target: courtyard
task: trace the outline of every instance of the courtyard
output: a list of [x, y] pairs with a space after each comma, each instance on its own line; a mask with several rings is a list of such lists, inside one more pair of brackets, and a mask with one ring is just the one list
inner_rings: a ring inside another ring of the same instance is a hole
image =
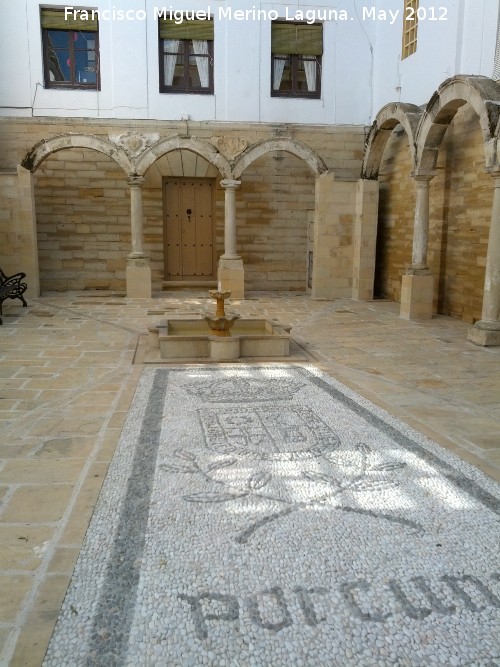
[[[158, 292], [153, 299], [132, 299], [118, 292], [88, 291], [84, 292], [48, 293], [30, 301], [27, 309], [13, 302], [4, 303], [4, 323], [0, 330], [1, 495], [0, 528], [0, 614], [1, 665], [41, 665], [90, 520], [143, 370], [145, 337], [149, 327], [171, 314], [188, 319], [214, 307], [204, 291]], [[399, 318], [399, 305], [390, 301], [313, 300], [302, 293], [249, 292], [244, 299], [230, 301], [230, 309], [245, 317], [265, 318], [292, 326], [292, 357], [299, 365], [310, 364], [492, 478], [500, 482], [500, 348], [477, 347], [466, 340], [468, 324], [442, 315], [418, 322]]]

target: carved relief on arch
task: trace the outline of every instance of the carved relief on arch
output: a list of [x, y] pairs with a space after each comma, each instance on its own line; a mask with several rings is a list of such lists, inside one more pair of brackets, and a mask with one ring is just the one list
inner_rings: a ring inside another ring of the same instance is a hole
[[211, 138], [211, 142], [218, 150], [221, 153], [227, 157], [231, 161], [237, 158], [248, 146], [248, 141], [244, 139], [237, 137], [213, 136]]
[[109, 134], [109, 140], [118, 147], [121, 148], [133, 159], [137, 158], [145, 150], [155, 143], [159, 141], [160, 135], [157, 133], [143, 133], [137, 130], [132, 130], [117, 134]]

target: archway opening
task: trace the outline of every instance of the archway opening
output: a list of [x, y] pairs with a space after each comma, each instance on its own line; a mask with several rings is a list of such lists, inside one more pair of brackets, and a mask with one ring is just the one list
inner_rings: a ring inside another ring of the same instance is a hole
[[34, 181], [40, 285], [42, 291], [57, 291], [95, 289], [125, 290], [126, 257], [130, 250], [130, 205], [129, 190], [122, 168], [111, 158], [98, 151], [87, 148], [64, 148], [47, 156], [35, 172]]
[[401, 279], [411, 262], [415, 200], [415, 189], [413, 179], [409, 176], [412, 169], [412, 159], [408, 137], [402, 126], [398, 125], [391, 134], [385, 146], [379, 169], [379, 204], [374, 285], [374, 298], [383, 298], [399, 302], [401, 298]]
[[472, 324], [481, 317], [486, 258], [493, 193], [492, 179], [485, 171], [484, 143], [478, 117], [470, 105], [464, 105], [455, 114], [447, 129], [439, 150], [436, 173], [432, 183], [430, 204], [429, 265], [436, 278], [435, 293], [438, 313], [451, 316]]
[[164, 289], [181, 284], [193, 286], [214, 282], [217, 274], [217, 259], [224, 251], [224, 192], [220, 185], [221, 175], [216, 167], [204, 157], [187, 149], [174, 149], [160, 157], [146, 170], [143, 195], [144, 249], [150, 260], [153, 289]]
[[237, 196], [237, 232], [238, 246], [245, 268], [245, 283], [247, 290], [306, 291], [310, 285], [312, 266], [310, 260], [312, 248], [315, 199], [314, 176], [309, 165], [302, 159], [288, 152], [279, 150], [266, 153], [249, 164], [240, 177], [242, 184]]

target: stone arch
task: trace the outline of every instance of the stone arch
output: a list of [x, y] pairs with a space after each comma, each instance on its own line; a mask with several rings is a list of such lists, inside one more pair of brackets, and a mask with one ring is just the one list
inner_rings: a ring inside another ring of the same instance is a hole
[[52, 154], [64, 149], [79, 148], [86, 148], [94, 150], [107, 155], [120, 165], [126, 174], [130, 174], [134, 172], [134, 168], [133, 163], [124, 151], [109, 141], [93, 135], [73, 134], [57, 135], [49, 139], [44, 139], [38, 142], [26, 155], [20, 165], [29, 171], [35, 172], [44, 160]]
[[288, 152], [305, 161], [315, 175], [318, 176], [327, 171], [327, 167], [321, 157], [312, 149], [301, 142], [292, 139], [276, 138], [262, 141], [252, 145], [244, 151], [235, 162], [233, 169], [233, 178], [238, 179], [246, 168], [253, 162], [268, 152], [279, 151]]
[[135, 169], [135, 173], [139, 175], [144, 175], [148, 168], [160, 157], [171, 151], [179, 149], [188, 150], [202, 156], [210, 163], [214, 165], [225, 179], [232, 178], [231, 167], [227, 159], [211, 144], [204, 140], [193, 137], [186, 138], [178, 135], [161, 140], [156, 143], [145, 151], [136, 162]]
[[413, 165], [416, 160], [416, 130], [422, 114], [422, 110], [413, 104], [391, 103], [384, 106], [377, 115], [371, 127], [366, 141], [361, 175], [362, 179], [377, 180], [384, 150], [391, 133], [399, 124], [403, 127], [408, 137]]
[[497, 140], [500, 117], [500, 85], [487, 77], [457, 75], [445, 81], [432, 96], [424, 112], [417, 128], [417, 141], [416, 172], [422, 174], [434, 174], [439, 148], [448, 127], [460, 107], [469, 104], [474, 110], [478, 117], [482, 133], [485, 153], [485, 165], [487, 170], [498, 168], [497, 147]]

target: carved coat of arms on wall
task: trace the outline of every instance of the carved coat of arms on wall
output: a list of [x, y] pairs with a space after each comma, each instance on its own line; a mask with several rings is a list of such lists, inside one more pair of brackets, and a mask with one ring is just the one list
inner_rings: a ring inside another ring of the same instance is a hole
[[136, 158], [148, 148], [158, 141], [160, 137], [158, 133], [144, 133], [134, 130], [118, 134], [110, 134], [109, 139], [118, 147], [122, 149], [132, 158]]
[[248, 146], [248, 141], [241, 138], [235, 137], [211, 136], [211, 142], [219, 151], [221, 153], [230, 160], [233, 160], [241, 154]]

